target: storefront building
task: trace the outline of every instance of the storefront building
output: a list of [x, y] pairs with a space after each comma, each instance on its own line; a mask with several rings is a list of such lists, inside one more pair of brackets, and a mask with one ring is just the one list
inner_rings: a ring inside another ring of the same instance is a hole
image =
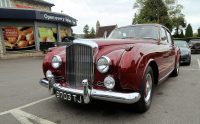
[[[21, 2], [21, 3], [18, 1], [29, 1], [27, 0], [2, 0], [5, 1], [9, 2], [6, 4], [1, 1], [0, 5], [7, 5], [12, 6], [14, 5], [16, 7], [8, 7], [0, 8], [0, 54], [6, 54], [7, 51], [20, 51], [33, 50], [40, 51], [44, 45], [51, 46], [57, 43], [58, 42], [62, 42], [65, 37], [73, 35], [72, 34], [71, 26], [76, 26], [77, 20], [67, 15], [59, 13], [54, 13], [50, 12], [53, 5], [40, 0], [32, 0], [32, 4], [30, 3]], [[38, 8], [42, 8], [43, 4], [48, 7], [43, 7], [44, 10], [38, 10]], [[37, 4], [33, 1], [39, 1], [43, 3], [41, 4]], [[35, 7], [33, 8], [27, 8], [29, 7]], [[10, 2], [12, 1], [13, 3]]]

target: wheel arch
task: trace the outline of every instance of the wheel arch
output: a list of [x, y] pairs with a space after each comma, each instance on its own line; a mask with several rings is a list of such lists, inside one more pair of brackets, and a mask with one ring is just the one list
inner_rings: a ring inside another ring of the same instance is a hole
[[156, 84], [157, 86], [158, 82], [159, 72], [157, 63], [156, 62], [152, 60], [148, 65], [152, 68], [153, 72], [154, 80], [154, 84]]

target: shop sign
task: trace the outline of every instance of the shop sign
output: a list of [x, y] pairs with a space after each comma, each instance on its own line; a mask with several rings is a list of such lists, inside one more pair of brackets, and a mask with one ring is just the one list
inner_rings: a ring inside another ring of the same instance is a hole
[[51, 13], [39, 12], [37, 14], [37, 18], [44, 20], [43, 19], [50, 21], [54, 21], [66, 23], [73, 25], [76, 25], [76, 20], [64, 15]]

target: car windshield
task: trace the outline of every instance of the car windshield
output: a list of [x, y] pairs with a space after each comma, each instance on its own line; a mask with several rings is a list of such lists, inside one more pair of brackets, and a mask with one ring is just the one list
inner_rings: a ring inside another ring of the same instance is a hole
[[200, 40], [190, 40], [190, 44], [193, 44], [200, 43]]
[[147, 25], [145, 26], [134, 26], [124, 27], [113, 30], [109, 37], [107, 38], [112, 39], [128, 39], [132, 38], [141, 39], [152, 39], [157, 40], [159, 38], [158, 27], [154, 26]]
[[178, 41], [174, 40], [176, 41], [174, 42], [176, 46], [181, 47], [188, 47], [188, 45], [186, 41]]

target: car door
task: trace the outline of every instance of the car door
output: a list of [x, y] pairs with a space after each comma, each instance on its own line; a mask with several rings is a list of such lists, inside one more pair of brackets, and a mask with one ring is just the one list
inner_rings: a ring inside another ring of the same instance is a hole
[[159, 61], [158, 65], [159, 71], [160, 76], [159, 74], [159, 79], [161, 80], [167, 76], [165, 75], [168, 75], [171, 70], [171, 66], [172, 62], [171, 63], [172, 57], [172, 46], [169, 42], [167, 35], [166, 29], [162, 27], [160, 29], [160, 37], [159, 50], [160, 55], [161, 53], [161, 58], [160, 56], [158, 63]]
[[167, 38], [169, 45], [169, 50], [170, 52], [168, 60], [169, 58], [169, 67], [171, 71], [174, 69], [175, 65], [175, 58], [176, 60], [175, 53], [175, 46], [171, 36], [170, 32], [166, 30]]

